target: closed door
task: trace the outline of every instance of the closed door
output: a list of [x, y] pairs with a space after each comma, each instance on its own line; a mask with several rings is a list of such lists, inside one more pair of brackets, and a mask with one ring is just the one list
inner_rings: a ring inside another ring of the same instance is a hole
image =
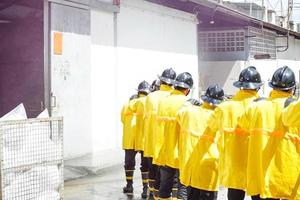
[[49, 7], [50, 21], [50, 47], [51, 99], [51, 110], [52, 116], [64, 116], [65, 157], [72, 157], [82, 155], [91, 152], [92, 144], [91, 146], [92, 139], [89, 135], [91, 131], [91, 124], [90, 114], [91, 108], [90, 75], [90, 11], [81, 5], [72, 4], [66, 5], [50, 3]]

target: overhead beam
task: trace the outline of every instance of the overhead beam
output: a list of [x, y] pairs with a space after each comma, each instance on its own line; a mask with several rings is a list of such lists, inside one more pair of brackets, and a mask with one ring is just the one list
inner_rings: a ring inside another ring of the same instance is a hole
[[[256, 25], [257, 26], [259, 26], [271, 29], [276, 31], [276, 32], [284, 35], [288, 33], [288, 30], [286, 29], [271, 23], [265, 22], [261, 20], [255, 18], [251, 16], [249, 16], [236, 10], [232, 10], [232, 9], [224, 5], [219, 4], [210, 0], [188, 0], [190, 1], [209, 8], [216, 9], [219, 11], [224, 13], [241, 19], [252, 23]], [[294, 31], [290, 31], [289, 33], [299, 39], [300, 39], [300, 33]]]

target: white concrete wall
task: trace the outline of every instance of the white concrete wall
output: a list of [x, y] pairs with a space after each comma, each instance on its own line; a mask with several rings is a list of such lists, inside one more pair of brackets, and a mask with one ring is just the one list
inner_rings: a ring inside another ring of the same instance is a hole
[[[190, 14], [171, 9], [155, 4], [139, 0], [122, 0], [121, 9], [118, 15], [117, 28], [118, 45], [117, 64], [118, 68], [117, 85], [118, 97], [117, 111], [120, 111], [122, 106], [135, 91], [139, 82], [145, 80], [150, 83], [166, 68], [172, 67], [179, 73], [186, 71], [192, 73], [196, 84], [198, 81], [197, 42], [195, 16]], [[121, 143], [122, 134], [121, 125], [118, 118], [119, 147]], [[198, 85], [195, 84], [195, 89], [192, 95], [197, 96], [198, 92]]]
[[107, 149], [112, 149], [117, 147], [117, 133], [116, 122], [119, 117], [119, 112], [116, 108], [116, 59], [114, 44], [114, 19], [113, 13], [106, 12], [98, 10], [92, 10], [91, 13], [91, 80], [92, 106], [92, 128], [93, 148], [93, 152], [98, 152]]

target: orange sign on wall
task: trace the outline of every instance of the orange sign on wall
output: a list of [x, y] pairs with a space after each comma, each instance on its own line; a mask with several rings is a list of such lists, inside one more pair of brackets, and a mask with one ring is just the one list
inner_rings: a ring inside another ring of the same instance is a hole
[[62, 47], [63, 37], [61, 32], [54, 32], [54, 54], [57, 55], [62, 55]]

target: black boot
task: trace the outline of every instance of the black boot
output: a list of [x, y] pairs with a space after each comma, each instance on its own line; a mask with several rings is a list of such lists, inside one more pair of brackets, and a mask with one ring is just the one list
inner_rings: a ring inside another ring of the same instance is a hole
[[141, 172], [142, 176], [143, 188], [143, 193], [142, 191], [141, 196], [144, 200], [145, 199], [148, 197], [149, 194], [148, 181], [149, 176], [148, 178], [148, 172]]
[[148, 187], [143, 187], [143, 192], [141, 194], [142, 199], [147, 199], [148, 195], [149, 192]]
[[151, 191], [150, 190], [148, 200], [154, 200], [154, 193], [155, 192]]
[[129, 195], [133, 195], [133, 178], [134, 170], [125, 170], [126, 177], [126, 181], [127, 183], [125, 187], [123, 189], [123, 193]]
[[129, 195], [133, 195], [133, 187], [132, 183], [126, 183], [128, 184], [124, 187], [123, 188], [123, 193]]

